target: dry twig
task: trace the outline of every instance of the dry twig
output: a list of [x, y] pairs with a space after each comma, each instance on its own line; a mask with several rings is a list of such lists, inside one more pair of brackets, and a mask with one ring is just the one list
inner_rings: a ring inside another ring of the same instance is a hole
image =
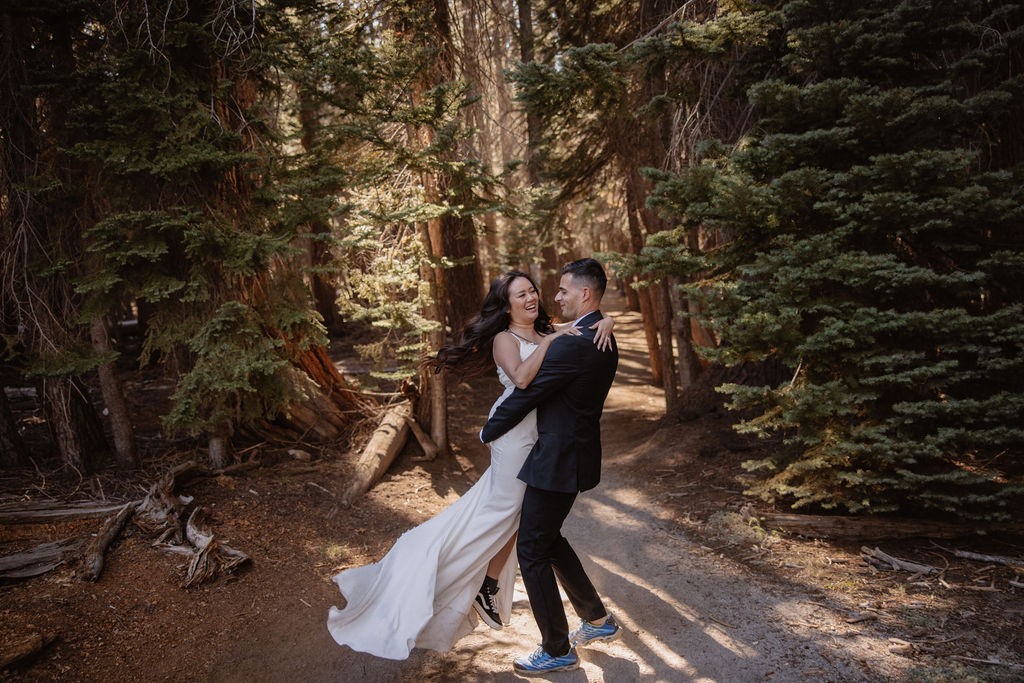
[[916, 574], [925, 575], [939, 572], [938, 568], [928, 565], [924, 565], [912, 562], [891, 556], [885, 553], [878, 548], [871, 549], [865, 546], [861, 548], [862, 556], [867, 563], [882, 569], [889, 568], [893, 570], [901, 570], [910, 572]]

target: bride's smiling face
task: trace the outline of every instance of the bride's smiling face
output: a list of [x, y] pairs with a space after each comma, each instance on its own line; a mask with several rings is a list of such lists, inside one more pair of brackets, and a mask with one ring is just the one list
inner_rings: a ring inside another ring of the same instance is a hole
[[524, 325], [532, 325], [537, 318], [539, 309], [539, 296], [537, 290], [527, 278], [517, 277], [509, 284], [509, 314], [513, 323]]

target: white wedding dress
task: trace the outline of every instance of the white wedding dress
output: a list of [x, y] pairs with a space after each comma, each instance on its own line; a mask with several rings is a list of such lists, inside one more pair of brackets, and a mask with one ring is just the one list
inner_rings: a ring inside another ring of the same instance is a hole
[[[447, 652], [456, 641], [473, 630], [479, 621], [472, 604], [482, 583], [488, 563], [518, 528], [525, 484], [516, 477], [537, 438], [536, 415], [532, 410], [517, 426], [491, 444], [491, 465], [466, 493], [438, 515], [403, 534], [384, 558], [377, 563], [343, 571], [334, 578], [347, 602], [344, 609], [331, 608], [326, 626], [337, 643], [387, 659], [406, 659], [414, 646]], [[503, 621], [507, 622], [511, 612], [516, 566], [514, 549], [498, 577], [497, 605]], [[505, 390], [492, 407], [490, 414], [513, 392], [514, 384], [499, 366], [498, 375]], [[519, 338], [520, 357], [525, 360], [538, 346]]]

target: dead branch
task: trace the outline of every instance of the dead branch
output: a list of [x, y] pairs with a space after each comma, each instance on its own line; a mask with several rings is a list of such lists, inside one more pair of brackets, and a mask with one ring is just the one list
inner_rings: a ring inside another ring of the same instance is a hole
[[225, 475], [232, 476], [251, 470], [259, 468], [261, 465], [261, 461], [255, 459], [247, 461], [233, 464], [221, 469], [212, 471], [214, 475]]
[[[174, 494], [175, 486], [187, 475], [209, 472], [189, 461], [171, 469], [152, 485], [144, 499], [101, 508], [106, 511], [116, 510], [116, 514], [108, 517], [96, 535], [89, 542], [84, 553], [82, 578], [96, 581], [103, 570], [105, 550], [123, 529], [128, 520], [132, 519], [141, 529], [159, 537], [152, 545], [188, 557], [188, 566], [182, 586], [186, 588], [203, 583], [234, 569], [250, 559], [248, 555], [219, 541], [198, 519], [203, 508], [195, 507], [184, 526], [181, 521], [183, 511], [192, 499]], [[78, 553], [82, 543], [79, 539], [66, 539], [58, 542], [42, 544], [31, 550], [0, 558], [0, 578], [27, 578], [48, 572], [63, 563], [70, 552]], [[60, 507], [63, 515], [72, 509], [81, 516], [95, 516], [98, 506]], [[31, 512], [52, 511], [58, 508], [35, 506]]]
[[48, 572], [64, 563], [67, 556], [74, 553], [82, 541], [76, 538], [68, 538], [57, 541], [41, 544], [29, 550], [0, 557], [0, 578], [11, 579], [18, 579], [34, 577]]
[[938, 544], [932, 544], [947, 552], [953, 553], [956, 557], [980, 562], [1000, 564], [1011, 568], [1017, 572], [1024, 573], [1024, 560], [998, 555], [990, 555], [961, 550], [946, 548]]
[[221, 573], [229, 573], [240, 564], [250, 559], [248, 555], [216, 540], [211, 531], [201, 525], [197, 519], [202, 509], [198, 506], [190, 515], [185, 526], [187, 540], [195, 549], [190, 559], [182, 587], [187, 588], [201, 584], [211, 580]]
[[970, 657], [958, 655], [950, 655], [951, 658], [963, 661], [974, 663], [998, 666], [1004, 666], [1016, 670], [1024, 670], [1024, 665], [999, 660], [994, 658], [984, 659]]
[[385, 472], [405, 444], [409, 430], [408, 418], [412, 411], [412, 404], [406, 400], [392, 406], [386, 413], [357, 461], [352, 483], [341, 497], [342, 505], [349, 505], [359, 496], [368, 490]]
[[136, 525], [152, 534], [162, 533], [167, 529], [172, 529], [175, 541], [180, 542], [183, 538], [180, 520], [180, 515], [188, 501], [173, 494], [178, 478], [199, 469], [195, 461], [188, 461], [173, 468], [152, 485], [146, 496], [138, 506], [133, 519]]
[[869, 613], [859, 613], [861, 614], [854, 615], [845, 619], [845, 623], [854, 624], [859, 623], [870, 620], [877, 619], [877, 615]]
[[862, 556], [866, 562], [880, 568], [885, 569], [901, 570], [916, 574], [924, 574], [939, 573], [938, 568], [928, 565], [924, 565], [893, 557], [885, 553], [878, 548], [871, 549], [865, 546], [861, 548]]
[[57, 635], [49, 632], [35, 632], [27, 636], [0, 646], [0, 671], [14, 663], [32, 656], [39, 652], [57, 639]]
[[106, 520], [100, 530], [90, 543], [85, 553], [82, 578], [91, 581], [97, 581], [104, 565], [104, 555], [107, 548], [116, 536], [120, 533], [132, 512], [139, 502], [133, 502], [125, 505], [114, 515]]

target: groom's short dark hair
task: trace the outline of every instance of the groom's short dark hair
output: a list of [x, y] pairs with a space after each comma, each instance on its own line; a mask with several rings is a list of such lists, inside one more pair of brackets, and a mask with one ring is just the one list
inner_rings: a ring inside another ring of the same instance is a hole
[[596, 260], [592, 258], [584, 258], [569, 263], [563, 266], [561, 270], [561, 275], [572, 274], [573, 278], [577, 280], [583, 280], [598, 296], [598, 298], [602, 297], [606, 289], [607, 279], [603, 266]]

